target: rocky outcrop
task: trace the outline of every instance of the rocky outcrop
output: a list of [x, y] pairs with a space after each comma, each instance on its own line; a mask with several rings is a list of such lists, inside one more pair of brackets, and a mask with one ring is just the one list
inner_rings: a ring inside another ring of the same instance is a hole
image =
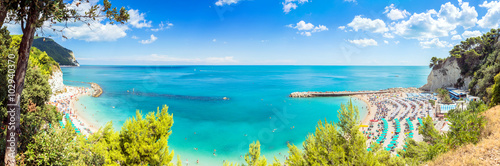
[[455, 58], [451, 57], [446, 60], [443, 64], [435, 67], [433, 69], [430, 73], [427, 79], [427, 83], [419, 89], [426, 91], [434, 91], [439, 88], [453, 87], [462, 89], [467, 91], [469, 83], [473, 79], [470, 77], [466, 77], [464, 78], [461, 74], [461, 70]]
[[76, 59], [73, 52], [68, 53], [71, 55], [71, 58], [68, 59], [73, 63], [73, 66], [78, 66], [79, 68], [80, 65]]
[[51, 76], [50, 77], [48, 81], [50, 86], [51, 86], [52, 92], [53, 94], [64, 89], [63, 78], [63, 74], [61, 70], [57, 68], [58, 69], [54, 69]]

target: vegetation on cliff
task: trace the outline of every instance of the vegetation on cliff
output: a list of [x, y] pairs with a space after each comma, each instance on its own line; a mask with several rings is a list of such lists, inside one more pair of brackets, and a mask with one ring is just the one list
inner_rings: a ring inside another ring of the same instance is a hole
[[[500, 71], [500, 42], [498, 41], [500, 33], [500, 29], [492, 29], [491, 31], [486, 33], [481, 36], [468, 38], [457, 45], [450, 51], [450, 57], [443, 59], [433, 57], [429, 65], [434, 69], [439, 69], [445, 61], [455, 59], [460, 67], [462, 78], [472, 77], [472, 80], [468, 86], [471, 93], [480, 97], [485, 101], [490, 102], [490, 99], [493, 95], [493, 90], [494, 78]], [[465, 80], [461, 79], [457, 81], [456, 86], [459, 87], [463, 86]]]

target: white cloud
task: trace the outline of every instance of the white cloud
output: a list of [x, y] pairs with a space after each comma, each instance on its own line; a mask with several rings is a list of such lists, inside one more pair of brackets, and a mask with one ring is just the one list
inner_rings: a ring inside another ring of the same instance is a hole
[[478, 15], [474, 7], [469, 6], [469, 3], [467, 2], [460, 3], [460, 8], [455, 7], [454, 5], [449, 2], [444, 4], [443, 4], [438, 12], [433, 9], [427, 11], [422, 13], [414, 13], [408, 20], [399, 22], [394, 24], [391, 28], [394, 32], [396, 34], [406, 38], [417, 39], [421, 40], [430, 39], [438, 37], [442, 37], [456, 34], [456, 27], [461, 26], [467, 29], [475, 26], [477, 19]]
[[229, 5], [238, 3], [240, 0], [218, 0], [215, 4], [218, 6]]
[[462, 40], [462, 37], [459, 35], [455, 35], [450, 39], [453, 40]]
[[153, 34], [149, 37], [151, 38], [147, 40], [143, 40], [139, 41], [139, 43], [144, 44], [150, 44], [157, 40], [157, 36], [156, 38]]
[[153, 54], [147, 58], [145, 58], [151, 61], [162, 62], [175, 62], [194, 63], [199, 63], [212, 64], [231, 63], [238, 63], [238, 61], [234, 59], [234, 57], [233, 56], [219, 57], [196, 58], [182, 58], [174, 57], [166, 55], [161, 55]]
[[399, 44], [401, 42], [399, 41], [395, 41], [395, 44]]
[[437, 38], [435, 38], [433, 39], [428, 41], [424, 41], [420, 42], [421, 47], [425, 49], [430, 48], [437, 48], [452, 47], [452, 45], [445, 41], [441, 41]]
[[75, 24], [66, 28], [61, 25], [53, 25], [52, 28], [63, 29], [63, 35], [69, 39], [75, 39], [82, 40], [90, 42], [99, 41], [115, 41], [118, 39], [127, 36], [126, 31], [130, 29], [126, 25], [114, 24], [112, 25], [108, 23], [104, 24], [98, 22], [94, 22], [89, 25], [81, 23], [82, 24]]
[[163, 20], [159, 25], [159, 27], [154, 29], [150, 29], [155, 32], [161, 31], [165, 29], [169, 29], [174, 26], [172, 23], [168, 22], [164, 23]]
[[480, 36], [483, 34], [479, 31], [478, 30], [474, 31], [464, 31], [464, 33], [462, 35], [463, 38], [467, 39], [467, 38]]
[[339, 26], [338, 29], [343, 30], [345, 30], [346, 27], [344, 26]]
[[355, 31], [362, 30], [369, 31], [375, 33], [383, 33], [388, 31], [389, 30], [386, 26], [386, 25], [382, 20], [378, 19], [372, 20], [368, 18], [363, 18], [359, 15], [357, 16], [355, 16], [355, 17], [351, 23], [347, 24], [347, 26], [352, 27]]
[[385, 38], [395, 38], [393, 37], [395, 36], [390, 33], [384, 33], [383, 36]]
[[384, 40], [385, 45], [386, 44], [388, 44], [390, 43], [386, 40]]
[[448, 36], [448, 32], [455, 29], [455, 26], [452, 25], [445, 22], [441, 22], [431, 17], [438, 14], [435, 10], [432, 9], [424, 13], [414, 14], [407, 20], [394, 24], [391, 28], [395, 34], [406, 38], [417, 39], [426, 39], [445, 36]]
[[140, 39], [138, 37], [134, 35], [135, 36], [130, 37], [133, 39]]
[[480, 27], [485, 28], [497, 28], [499, 27], [500, 19], [500, 1], [492, 1], [490, 2], [484, 1], [482, 5], [481, 3], [479, 6], [487, 9], [488, 10], [486, 14], [477, 22]]
[[325, 26], [323, 25], [314, 26], [312, 23], [306, 23], [305, 21], [301, 20], [300, 22], [296, 23], [296, 25], [291, 24], [287, 25], [287, 27], [295, 29], [296, 29], [300, 32], [296, 32], [304, 36], [311, 36], [313, 32], [314, 33], [324, 31], [330, 30]]
[[214, 39], [211, 41], [215, 42], [218, 40]]
[[347, 40], [351, 43], [358, 45], [362, 47], [371, 46], [377, 46], [378, 44], [374, 39], [370, 39], [364, 38], [365, 39], [353, 40]]
[[460, 3], [460, 9], [456, 7], [452, 4], [448, 2], [442, 5], [441, 4], [441, 8], [437, 16], [439, 17], [439, 21], [446, 21], [447, 23], [452, 24], [456, 26], [462, 26], [467, 29], [468, 28], [474, 27], [476, 25], [478, 13], [476, 12], [475, 7], [471, 7], [468, 2], [466, 2]]
[[385, 10], [384, 15], [385, 13], [387, 17], [392, 20], [397, 20], [405, 18], [409, 15], [411, 14], [405, 10], [400, 10], [396, 8], [394, 4], [390, 4], [392, 5], [385, 7]]
[[128, 21], [129, 24], [136, 28], [151, 27], [151, 25], [152, 21], [149, 21], [145, 20], [145, 15], [144, 13], [140, 13], [138, 10], [131, 9], [127, 11], [130, 17], [130, 19]]
[[285, 2], [282, 2], [283, 7], [283, 11], [284, 13], [288, 13], [292, 10], [297, 8], [298, 7], [297, 4], [302, 4], [308, 2], [308, 0], [285, 0]]

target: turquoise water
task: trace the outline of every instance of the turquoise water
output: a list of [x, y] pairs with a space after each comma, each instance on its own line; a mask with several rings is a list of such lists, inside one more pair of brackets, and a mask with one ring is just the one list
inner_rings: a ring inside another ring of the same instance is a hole
[[[310, 98], [288, 98], [290, 92], [301, 91], [379, 90], [394, 87], [419, 87], [426, 83], [427, 76], [430, 71], [428, 67], [336, 66], [82, 66], [77, 68], [63, 68], [64, 80], [96, 82], [105, 90], [100, 98], [82, 97], [79, 102], [80, 110], [85, 110], [87, 119], [91, 119], [94, 124], [102, 125], [111, 120], [116, 130], [120, 129], [126, 119], [135, 115], [136, 109], [145, 112], [153, 111], [165, 104], [169, 106], [169, 112], [174, 114], [174, 123], [169, 141], [170, 150], [174, 150], [176, 155], [181, 155], [184, 164], [187, 158], [190, 164], [194, 164], [198, 158], [201, 165], [220, 165], [224, 159], [244, 164], [244, 159], [239, 157], [246, 153], [251, 142], [260, 140], [262, 153], [271, 162], [276, 155], [281, 161], [285, 160], [278, 153], [286, 154], [287, 150], [286, 145], [288, 141], [300, 146], [305, 139], [308, 133], [314, 132], [318, 120], [337, 121], [336, 111], [340, 108], [340, 104], [349, 101], [348, 97]], [[84, 86], [88, 85], [65, 81], [65, 85]], [[366, 109], [360, 109], [361, 118], [366, 115]], [[360, 107], [365, 107], [364, 103], [354, 102]], [[223, 101], [223, 96], [230, 99]], [[212, 155], [216, 148], [216, 156]], [[134, 93], [127, 92], [133, 89]]]

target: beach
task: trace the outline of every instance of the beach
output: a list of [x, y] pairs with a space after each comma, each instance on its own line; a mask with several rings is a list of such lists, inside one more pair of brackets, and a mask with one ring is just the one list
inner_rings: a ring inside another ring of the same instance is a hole
[[[75, 103], [79, 100], [80, 97], [85, 95], [90, 96], [92, 93], [92, 89], [90, 88], [83, 87], [65, 86], [63, 91], [53, 94], [49, 100], [48, 104], [55, 106], [60, 113], [67, 114], [73, 123], [76, 128], [80, 129], [82, 134], [87, 135], [98, 131], [99, 127], [92, 124], [90, 120], [83, 118], [82, 114], [84, 110], [80, 110], [76, 109]], [[63, 118], [63, 122], [66, 123], [66, 119]]]

